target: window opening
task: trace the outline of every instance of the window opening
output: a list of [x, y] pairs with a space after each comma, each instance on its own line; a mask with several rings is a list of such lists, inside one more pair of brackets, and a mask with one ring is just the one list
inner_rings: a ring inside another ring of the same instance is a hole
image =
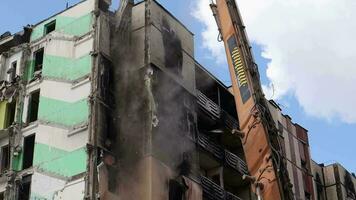
[[24, 138], [24, 142], [23, 159], [23, 169], [26, 169], [32, 167], [33, 163], [34, 150], [35, 142], [35, 134], [28, 136]]
[[40, 92], [39, 90], [32, 93], [29, 98], [28, 105], [28, 113], [27, 122], [30, 123], [36, 121], [37, 121], [38, 117], [39, 101], [40, 96]]

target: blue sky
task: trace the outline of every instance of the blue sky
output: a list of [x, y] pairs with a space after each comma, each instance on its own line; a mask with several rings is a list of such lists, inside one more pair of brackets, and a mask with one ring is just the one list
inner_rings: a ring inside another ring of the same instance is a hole
[[[306, 112], [292, 93], [283, 96], [278, 101], [284, 112], [292, 117], [294, 121], [309, 130], [309, 137], [311, 146], [312, 156], [314, 160], [328, 164], [335, 162], [339, 162], [351, 171], [356, 172], [356, 161], [355, 157], [356, 149], [356, 123], [346, 123], [336, 118], [326, 119], [327, 118], [314, 117]], [[15, 32], [21, 30], [22, 27], [28, 24], [34, 24], [64, 9], [67, 2], [71, 5], [79, 0], [59, 0], [53, 1], [33, 0], [29, 1], [22, 0], [18, 1], [2, 1], [0, 9], [0, 33], [7, 31]], [[219, 63], [215, 62], [215, 58], [211, 56], [210, 52], [204, 47], [204, 41], [201, 35], [203, 29], [203, 25], [191, 16], [194, 1], [190, 0], [179, 0], [179, 2], [170, 0], [159, 0], [159, 2], [169, 10], [191, 30], [195, 35], [195, 59], [199, 62], [215, 75], [223, 82], [227, 85], [231, 84], [227, 68], [225, 62]], [[269, 80], [266, 75], [267, 65], [271, 61], [261, 56], [264, 47], [253, 42], [253, 50], [260, 70], [262, 82], [268, 86]], [[210, 1], [206, 0], [207, 4]]]

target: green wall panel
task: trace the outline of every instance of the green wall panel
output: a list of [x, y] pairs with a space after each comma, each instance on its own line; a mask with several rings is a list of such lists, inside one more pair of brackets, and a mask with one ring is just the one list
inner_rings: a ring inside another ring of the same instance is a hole
[[90, 73], [91, 67], [91, 56], [89, 55], [82, 56], [81, 58], [75, 59], [49, 55], [45, 55], [44, 57], [44, 61], [42, 73], [43, 77], [57, 78], [66, 80], [70, 80], [72, 81], [85, 76], [86, 75]]
[[86, 122], [88, 119], [89, 113], [89, 109], [87, 99], [85, 99], [72, 103], [48, 98], [41, 96], [40, 101], [38, 117], [41, 120], [50, 122], [67, 126], [72, 126], [80, 124]]
[[[58, 22], [61, 22], [62, 24], [61, 26], [59, 23], [58, 28], [58, 32], [64, 33], [70, 35], [80, 36], [83, 35], [91, 30], [92, 26], [91, 27], [92, 21], [92, 14], [90, 13], [74, 20], [75, 21], [68, 22], [74, 18], [71, 18], [64, 20], [64, 17], [60, 17]], [[66, 22], [68, 23], [63, 23]]]
[[[34, 156], [33, 165], [36, 166], [43, 164], [47, 162], [51, 162], [52, 161], [60, 158], [66, 155], [68, 153], [65, 151], [57, 148], [53, 148], [47, 145], [36, 143], [35, 146], [34, 152]], [[47, 136], [50, 137], [50, 135]]]
[[90, 31], [92, 27], [91, 28], [92, 20], [92, 14], [90, 13], [77, 18], [64, 16], [59, 15], [45, 21], [34, 28], [31, 35], [31, 41], [36, 40], [44, 36], [45, 32], [45, 25], [53, 21], [54, 20], [56, 20], [56, 27], [55, 31], [70, 35], [76, 36], [80, 36]]
[[67, 152], [44, 144], [36, 143], [35, 147], [34, 160], [34, 166], [44, 171], [66, 177], [70, 177], [81, 173], [86, 171], [86, 167], [87, 155], [85, 147], [79, 149], [71, 152]]
[[23, 79], [28, 82], [28, 81], [32, 80], [32, 79], [34, 76], [34, 60], [28, 60], [26, 63], [26, 67], [24, 75], [24, 78]]

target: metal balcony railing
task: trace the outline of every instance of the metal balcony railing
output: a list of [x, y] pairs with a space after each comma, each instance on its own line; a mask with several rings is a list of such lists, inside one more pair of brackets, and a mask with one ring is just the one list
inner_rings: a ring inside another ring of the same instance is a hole
[[225, 200], [242, 200], [242, 199], [233, 194], [229, 192], [226, 192], [225, 195]]
[[198, 89], [197, 92], [197, 98], [198, 104], [202, 110], [203, 110], [211, 117], [215, 120], [221, 120], [221, 121], [227, 128], [231, 130], [240, 128], [239, 127], [239, 125], [236, 119], [234, 118], [225, 111], [221, 109], [219, 105], [214, 102], [201, 92]]
[[226, 191], [221, 187], [220, 186], [209, 179], [205, 177], [201, 176], [201, 181], [203, 192], [203, 199], [206, 200], [242, 200], [242, 199], [229, 192]]
[[199, 146], [208, 152], [212, 153], [217, 159], [222, 160], [224, 159], [224, 151], [221, 147], [210, 140], [209, 139], [208, 137], [202, 134], [198, 134], [198, 141]]
[[246, 163], [240, 158], [236, 155], [226, 150], [225, 151], [225, 160], [226, 164], [240, 172], [242, 174], [248, 174], [248, 169]]
[[224, 123], [228, 129], [232, 130], [235, 129], [239, 129], [239, 125], [235, 118], [234, 118], [225, 111], [223, 110], [221, 110], [221, 118]]
[[198, 105], [202, 107], [207, 113], [213, 117], [213, 118], [218, 119], [220, 118], [220, 115], [221, 111], [219, 105], [218, 105], [211, 100], [205, 95], [201, 92], [197, 90], [197, 95]]
[[201, 177], [201, 182], [203, 190], [203, 199], [206, 200], [224, 200], [225, 198], [225, 192], [223, 188], [222, 188], [218, 185], [209, 179], [205, 177]]
[[200, 147], [201, 148], [210, 153], [216, 158], [226, 165], [229, 166], [237, 171], [241, 174], [244, 175], [244, 174], [248, 174], [248, 169], [246, 163], [240, 158], [238, 156], [227, 150], [225, 150], [219, 145], [218, 145], [203, 134], [198, 134], [197, 137], [197, 141], [196, 141]]

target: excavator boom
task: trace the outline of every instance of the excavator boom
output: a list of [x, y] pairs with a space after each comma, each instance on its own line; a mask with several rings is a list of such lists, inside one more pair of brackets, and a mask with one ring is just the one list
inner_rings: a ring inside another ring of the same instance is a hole
[[263, 94], [257, 66], [255, 63], [248, 40], [244, 25], [237, 6], [234, 0], [217, 0], [211, 3], [211, 7], [219, 29], [219, 39], [224, 42], [230, 72], [237, 111], [239, 117], [240, 129], [235, 131], [241, 138], [244, 151], [249, 171], [249, 175], [244, 176], [252, 182], [253, 190], [259, 199], [270, 200], [289, 200], [293, 199], [288, 174], [281, 155], [281, 149], [278, 138], [278, 133], [268, 107], [268, 103]]

